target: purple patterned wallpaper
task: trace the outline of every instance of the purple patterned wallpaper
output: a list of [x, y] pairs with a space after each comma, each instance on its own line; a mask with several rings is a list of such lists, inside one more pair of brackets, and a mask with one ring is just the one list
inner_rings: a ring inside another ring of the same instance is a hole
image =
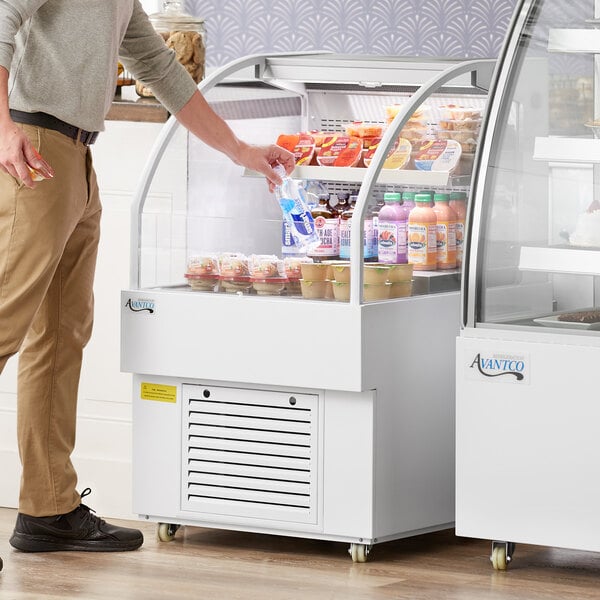
[[205, 19], [208, 35], [207, 66], [219, 66], [244, 55], [259, 53], [322, 50], [343, 53], [448, 57], [496, 57], [517, 0], [303, 0], [186, 0], [185, 4], [187, 12]]

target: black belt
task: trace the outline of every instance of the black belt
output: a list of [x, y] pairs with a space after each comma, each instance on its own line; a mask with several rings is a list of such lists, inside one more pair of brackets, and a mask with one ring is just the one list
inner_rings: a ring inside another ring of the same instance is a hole
[[57, 131], [67, 136], [72, 139], [80, 141], [83, 145], [90, 146], [95, 142], [99, 132], [92, 132], [81, 129], [67, 123], [51, 115], [41, 112], [30, 113], [16, 110], [10, 109], [10, 115], [13, 121], [23, 124], [33, 125]]

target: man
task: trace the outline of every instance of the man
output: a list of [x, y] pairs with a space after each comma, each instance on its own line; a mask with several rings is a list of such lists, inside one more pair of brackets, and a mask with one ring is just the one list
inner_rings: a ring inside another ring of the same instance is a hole
[[20, 550], [29, 552], [63, 550], [117, 551], [137, 549], [143, 542], [141, 531], [111, 525], [94, 515], [80, 500], [90, 491], [76, 492], [77, 477], [70, 458], [75, 442], [76, 406], [82, 351], [92, 332], [92, 289], [98, 241], [101, 208], [89, 147], [101, 129], [114, 94], [118, 56], [126, 68], [149, 88], [188, 130], [235, 162], [265, 175], [271, 187], [281, 181], [271, 167], [280, 162], [289, 174], [294, 165], [293, 155], [277, 146], [252, 146], [238, 139], [223, 120], [212, 111], [188, 74], [154, 31], [138, 0], [0, 0], [0, 372], [9, 357], [19, 351], [17, 430], [22, 471], [18, 518], [10, 544]]

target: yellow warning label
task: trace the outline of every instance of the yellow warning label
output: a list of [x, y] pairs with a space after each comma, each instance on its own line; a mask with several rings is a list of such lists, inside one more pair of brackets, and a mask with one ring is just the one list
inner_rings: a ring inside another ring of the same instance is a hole
[[171, 403], [176, 403], [177, 387], [175, 386], [151, 383], [141, 382], [141, 399], [155, 401]]

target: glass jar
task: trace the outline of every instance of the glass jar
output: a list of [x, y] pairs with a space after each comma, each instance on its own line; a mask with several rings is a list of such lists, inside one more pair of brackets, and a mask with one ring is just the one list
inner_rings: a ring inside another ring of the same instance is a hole
[[[186, 69], [197, 84], [203, 79], [205, 71], [205, 27], [204, 20], [184, 13], [182, 9], [182, 2], [177, 0], [164, 0], [163, 5], [163, 12], [150, 15], [149, 18], [155, 29], [163, 38], [167, 46], [175, 51], [177, 59]], [[136, 92], [143, 97], [154, 97], [152, 91], [137, 80], [136, 85]]]

